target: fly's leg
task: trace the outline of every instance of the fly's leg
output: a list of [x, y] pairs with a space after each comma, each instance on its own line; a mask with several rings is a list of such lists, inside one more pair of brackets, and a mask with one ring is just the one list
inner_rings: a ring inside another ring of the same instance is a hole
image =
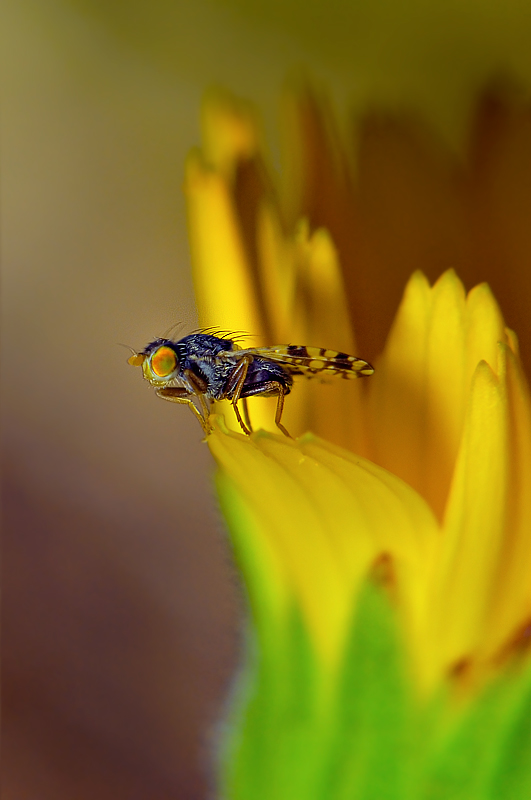
[[[156, 390], [157, 396], [170, 402], [187, 405], [199, 421], [204, 432], [207, 436], [211, 432], [211, 428], [208, 421], [208, 416], [204, 417], [195, 405], [192, 399], [194, 395], [190, 395], [185, 389], [175, 388], [161, 388]], [[200, 401], [206, 404], [202, 395], [198, 395]]]
[[255, 386], [255, 387], [248, 387], [249, 396], [257, 396], [261, 395], [268, 396], [277, 396], [277, 404], [275, 416], [275, 423], [285, 436], [292, 438], [286, 428], [282, 425], [281, 420], [283, 411], [285, 394], [286, 394], [285, 386], [279, 381], [275, 381], [271, 380]]
[[199, 376], [194, 373], [190, 370], [184, 370], [184, 375], [189, 384], [194, 388], [194, 395], [198, 398], [201, 408], [204, 421], [209, 429], [208, 421], [210, 414], [210, 407], [205, 397], [208, 387], [207, 383]]
[[276, 387], [278, 391], [277, 404], [275, 416], [275, 423], [282, 432], [285, 435], [289, 438], [292, 438], [286, 428], [282, 425], [281, 420], [284, 405], [285, 391], [284, 386], [280, 382], [272, 381], [271, 384], [271, 388]]
[[237, 419], [242, 429], [246, 435], [250, 435], [252, 431], [251, 426], [246, 424], [242, 418], [237, 404], [240, 398], [249, 367], [253, 360], [252, 356], [244, 356], [238, 363], [231, 375], [225, 390], [225, 397], [230, 398]]
[[198, 398], [200, 403], [203, 414], [205, 420], [208, 420], [210, 413], [210, 409], [208, 405], [204, 395], [202, 394], [198, 394]]
[[251, 432], [253, 431], [250, 419], [249, 413], [249, 409], [247, 399], [246, 397], [242, 398], [243, 415], [246, 425]]

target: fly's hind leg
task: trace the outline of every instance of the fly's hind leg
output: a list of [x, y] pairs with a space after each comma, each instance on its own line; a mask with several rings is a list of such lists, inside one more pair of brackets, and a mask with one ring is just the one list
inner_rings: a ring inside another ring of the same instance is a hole
[[252, 426], [250, 419], [248, 403], [247, 401], [247, 397], [242, 398], [243, 415], [246, 425], [251, 432], [253, 431]]
[[[204, 432], [207, 436], [211, 432], [211, 428], [208, 421], [208, 416], [204, 417], [195, 405], [192, 399], [195, 395], [190, 395], [185, 389], [177, 388], [161, 388], [156, 390], [157, 396], [170, 402], [187, 405], [199, 421]], [[199, 399], [203, 408], [206, 408], [206, 402], [200, 394]]]
[[277, 404], [275, 416], [275, 423], [282, 432], [285, 435], [289, 438], [293, 438], [289, 433], [286, 428], [282, 425], [281, 420], [284, 405], [285, 391], [284, 386], [280, 382], [272, 381], [271, 384], [271, 388], [276, 387], [278, 391]]
[[275, 423], [285, 436], [289, 438], [293, 438], [281, 422], [284, 404], [284, 400], [286, 393], [286, 387], [279, 381], [271, 380], [247, 389], [248, 396], [277, 396], [277, 404], [275, 416]]

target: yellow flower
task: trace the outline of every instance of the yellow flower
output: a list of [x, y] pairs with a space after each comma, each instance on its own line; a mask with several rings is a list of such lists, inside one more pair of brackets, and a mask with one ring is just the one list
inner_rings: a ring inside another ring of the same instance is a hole
[[[276, 694], [290, 694], [288, 677], [271, 652], [290, 652], [294, 616], [301, 623], [314, 672], [313, 694], [321, 727], [331, 726], [345, 673], [353, 627], [358, 630], [367, 608], [367, 584], [382, 587], [394, 614], [415, 708], [428, 708], [444, 687], [470, 704], [512, 666], [530, 634], [531, 600], [531, 404], [514, 333], [508, 329], [488, 285], [480, 284], [467, 293], [454, 271], [447, 269], [432, 286], [419, 270], [410, 277], [372, 379], [335, 386], [297, 385], [286, 403], [287, 428], [301, 435], [295, 442], [272, 432], [273, 411], [264, 400], [253, 400], [251, 414], [257, 433], [244, 437], [230, 415], [218, 417], [208, 443], [219, 466], [220, 493], [249, 590], [264, 663], [278, 680]], [[311, 93], [303, 92], [294, 107], [301, 138], [294, 155], [302, 163], [313, 152], [309, 176], [294, 177], [291, 195], [281, 204], [264, 166], [258, 126], [251, 108], [220, 91], [209, 95], [203, 111], [204, 145], [188, 159], [186, 183], [191, 243], [202, 324], [252, 332], [251, 345], [287, 342], [335, 348], [372, 359], [381, 337], [363, 330], [374, 312], [380, 329], [386, 316], [374, 311], [382, 296], [388, 304], [389, 293], [364, 273], [360, 254], [352, 259], [362, 274], [352, 275], [351, 255], [363, 239], [362, 210], [344, 155], [326, 134], [325, 119]], [[274, 769], [262, 747], [261, 765], [265, 797], [307, 797], [296, 757], [273, 779]], [[227, 780], [235, 797], [254, 797], [250, 717], [234, 761], [244, 765]], [[429, 751], [426, 790], [444, 757], [445, 747], [439, 743]], [[323, 741], [314, 754], [321, 766], [308, 784], [315, 788], [339, 752], [325, 763]], [[357, 777], [347, 784], [365, 798], [361, 787], [373, 785], [364, 759]], [[503, 786], [504, 767], [491, 768], [490, 788]], [[368, 308], [361, 308], [356, 296], [367, 298], [366, 284], [375, 291]], [[446, 791], [436, 797], [453, 797], [454, 785], [441, 779]], [[504, 700], [503, 731], [508, 730], [509, 701]], [[266, 726], [267, 713], [263, 707], [258, 716]], [[367, 343], [369, 353], [355, 343], [356, 339]], [[370, 691], [363, 682], [357, 692]]]

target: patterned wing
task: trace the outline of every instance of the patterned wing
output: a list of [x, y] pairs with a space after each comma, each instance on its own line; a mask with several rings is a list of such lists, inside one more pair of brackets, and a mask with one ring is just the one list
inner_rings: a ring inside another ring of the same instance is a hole
[[324, 380], [335, 377], [350, 379], [372, 375], [375, 369], [366, 361], [342, 352], [321, 348], [291, 345], [276, 345], [276, 346], [248, 349], [237, 352], [239, 357], [247, 353], [277, 362], [285, 366], [291, 375]]

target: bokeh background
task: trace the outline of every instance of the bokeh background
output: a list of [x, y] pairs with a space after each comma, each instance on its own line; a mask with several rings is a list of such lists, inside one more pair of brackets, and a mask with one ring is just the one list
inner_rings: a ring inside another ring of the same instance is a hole
[[273, 169], [281, 170], [279, 98], [285, 76], [304, 69], [327, 90], [341, 120], [370, 106], [419, 110], [445, 143], [458, 152], [468, 128], [474, 95], [494, 75], [511, 75], [526, 89], [531, 85], [531, 6], [525, 2], [342, 0], [327, 2], [187, 1], [5, 0], [2, 24], [3, 93], [2, 176], [4, 528], [3, 563], [3, 799], [17, 800], [197, 800], [211, 795], [212, 758], [222, 713], [240, 650], [244, 605], [212, 489], [212, 463], [197, 424], [185, 409], [157, 401], [118, 343], [139, 348], [179, 320], [187, 331], [196, 326], [182, 185], [185, 154], [200, 141], [199, 110], [204, 89], [216, 83], [258, 103]]

